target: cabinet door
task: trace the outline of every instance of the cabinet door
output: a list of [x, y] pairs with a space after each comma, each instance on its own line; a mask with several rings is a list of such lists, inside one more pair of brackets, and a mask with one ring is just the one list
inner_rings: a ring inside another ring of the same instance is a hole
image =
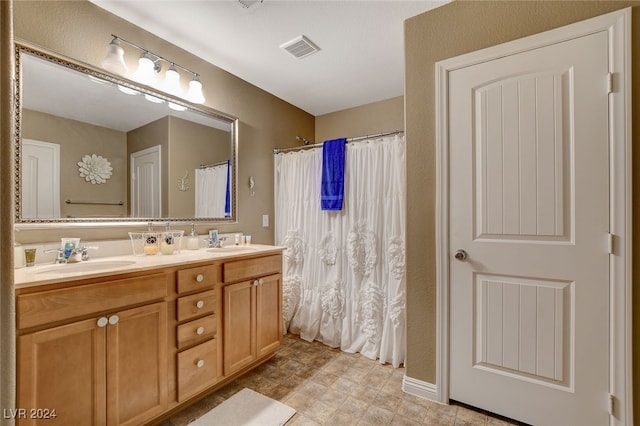
[[255, 332], [255, 291], [253, 283], [248, 281], [228, 285], [223, 288], [224, 306], [224, 332], [223, 337], [224, 345], [224, 374], [229, 375], [239, 370], [256, 359]]
[[282, 345], [282, 335], [281, 290], [281, 275], [273, 275], [259, 279], [259, 285], [256, 286], [256, 321], [257, 357], [269, 354]]
[[105, 425], [105, 391], [106, 387], [105, 368], [106, 353], [105, 344], [105, 328], [97, 326], [97, 320], [91, 319], [24, 335], [18, 337], [17, 368], [18, 392], [17, 407], [26, 409], [25, 417], [18, 419], [18, 425], [36, 425], [36, 419], [30, 419], [32, 409], [41, 411], [32, 413], [51, 414], [54, 409], [56, 418], [48, 420], [40, 419], [39, 424], [56, 425]]
[[109, 425], [138, 425], [158, 415], [168, 407], [167, 316], [167, 306], [165, 302], [154, 304], [128, 310], [109, 316], [110, 324], [107, 328], [107, 419]]

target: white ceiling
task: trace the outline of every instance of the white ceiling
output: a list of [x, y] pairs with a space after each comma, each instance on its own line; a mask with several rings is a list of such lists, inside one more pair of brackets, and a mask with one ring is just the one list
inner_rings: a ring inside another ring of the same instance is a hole
[[[242, 8], [237, 0], [120, 0], [90, 0], [95, 4], [296, 106], [316, 116], [403, 95], [404, 69], [403, 20], [442, 5], [450, 1], [366, 0], [336, 1], [284, 0], [267, 0], [248, 9]], [[316, 53], [298, 60], [279, 46], [303, 34], [322, 50]], [[207, 75], [201, 75], [203, 85], [207, 84]], [[118, 34], [126, 39], [128, 35]]]

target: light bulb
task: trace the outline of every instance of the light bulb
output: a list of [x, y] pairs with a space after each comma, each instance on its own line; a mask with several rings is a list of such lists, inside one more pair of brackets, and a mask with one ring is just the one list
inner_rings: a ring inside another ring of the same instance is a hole
[[163, 86], [163, 90], [169, 93], [177, 96], [181, 96], [182, 92], [180, 84], [180, 76], [176, 69], [175, 64], [171, 64], [170, 68], [166, 72]]
[[133, 89], [120, 85], [118, 85], [118, 90], [126, 94], [131, 95], [136, 95], [141, 93]]
[[143, 84], [150, 86], [154, 86], [156, 81], [154, 65], [154, 61], [152, 57], [148, 52], [144, 52], [140, 57], [138, 62], [139, 64], [137, 69], [134, 75], [134, 79]]
[[102, 67], [107, 70], [114, 73], [122, 75], [128, 71], [128, 68], [124, 60], [124, 50], [121, 46], [118, 38], [114, 37], [110, 43], [107, 47], [107, 52], [105, 57], [102, 62]]
[[199, 76], [196, 74], [189, 84], [189, 89], [185, 98], [193, 103], [202, 104], [206, 101], [205, 100], [202, 90], [202, 85], [199, 80]]
[[168, 106], [173, 110], [178, 111], [184, 111], [188, 108], [187, 107], [177, 104], [173, 102], [168, 102]]

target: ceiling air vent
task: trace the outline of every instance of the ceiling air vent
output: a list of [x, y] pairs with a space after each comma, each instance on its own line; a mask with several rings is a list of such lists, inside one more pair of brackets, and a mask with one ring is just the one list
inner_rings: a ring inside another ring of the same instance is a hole
[[241, 8], [245, 9], [249, 9], [254, 8], [258, 6], [263, 3], [264, 0], [235, 0], [236, 4], [238, 4]]
[[319, 48], [303, 35], [301, 35], [279, 46], [284, 49], [295, 57], [299, 59], [310, 55], [320, 50]]

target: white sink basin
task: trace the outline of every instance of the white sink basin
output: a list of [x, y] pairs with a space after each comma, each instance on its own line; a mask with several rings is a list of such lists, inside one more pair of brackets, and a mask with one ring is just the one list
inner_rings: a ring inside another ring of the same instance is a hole
[[129, 260], [94, 261], [89, 260], [84, 262], [67, 264], [59, 264], [48, 267], [42, 267], [33, 273], [38, 274], [60, 274], [87, 273], [102, 272], [120, 268], [132, 265], [137, 261]]
[[213, 253], [225, 253], [240, 252], [253, 251], [257, 249], [251, 246], [224, 246], [222, 247], [218, 247], [209, 249], [206, 251]]

